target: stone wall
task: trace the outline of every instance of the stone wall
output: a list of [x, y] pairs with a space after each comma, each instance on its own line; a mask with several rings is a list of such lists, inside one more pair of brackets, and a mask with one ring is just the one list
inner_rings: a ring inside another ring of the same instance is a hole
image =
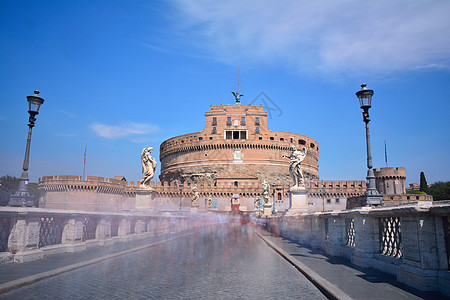
[[[151, 182], [151, 201], [147, 204], [137, 203], [136, 193], [140, 190], [133, 183], [115, 179], [91, 176], [87, 176], [85, 180], [81, 180], [81, 176], [65, 175], [45, 176], [39, 179], [40, 200], [38, 205], [43, 208], [60, 209], [69, 209], [100, 212], [116, 212], [140, 210], [144, 209], [162, 212], [180, 211], [180, 198], [181, 200], [181, 210], [189, 211], [192, 195], [191, 187], [194, 183], [186, 182], [182, 190], [180, 191], [178, 182]], [[217, 210], [226, 212], [231, 210], [231, 199], [234, 194], [238, 194], [240, 198], [240, 211], [255, 212], [254, 202], [257, 197], [262, 197], [262, 187], [258, 179], [248, 177], [242, 178], [224, 178], [217, 180], [216, 184], [202, 182], [198, 183], [200, 210], [208, 210], [206, 202], [210, 198], [217, 202]], [[309, 200], [309, 211], [315, 211], [345, 209], [347, 198], [356, 195], [361, 195], [365, 190], [365, 181], [312, 181], [306, 183]], [[271, 199], [275, 198], [276, 210], [281, 211], [289, 210], [289, 185], [277, 184], [273, 195], [271, 186]], [[238, 182], [237, 187], [234, 182]]]

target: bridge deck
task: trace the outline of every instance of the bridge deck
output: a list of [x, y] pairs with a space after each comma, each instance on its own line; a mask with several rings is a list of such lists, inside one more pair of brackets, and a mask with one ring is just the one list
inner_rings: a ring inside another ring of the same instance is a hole
[[[39, 276], [44, 272], [49, 272], [93, 260], [100, 260], [95, 263], [50, 277], [0, 295], [1, 299], [40, 299], [47, 298], [70, 299], [169, 298], [221, 299], [326, 299], [322, 293], [286, 260], [279, 255], [254, 233], [254, 227], [228, 224], [193, 231], [190, 235], [180, 234], [163, 237], [156, 237], [151, 240], [118, 244], [100, 249], [91, 249], [77, 253], [56, 254], [42, 260], [27, 263], [0, 265], [0, 284], [4, 285], [28, 276]], [[438, 299], [443, 296], [437, 293], [426, 293], [418, 291], [396, 282], [393, 276], [371, 269], [359, 269], [340, 258], [330, 258], [284, 239], [262, 232], [263, 238], [274, 244], [276, 249], [287, 252], [290, 260], [298, 260], [313, 273], [354, 299]], [[178, 238], [133, 252], [103, 260], [110, 256], [173, 237]]]

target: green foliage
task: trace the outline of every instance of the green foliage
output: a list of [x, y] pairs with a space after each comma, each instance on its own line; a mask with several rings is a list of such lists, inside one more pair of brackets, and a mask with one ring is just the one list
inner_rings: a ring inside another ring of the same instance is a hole
[[[0, 206], [6, 206], [8, 203], [12, 194], [13, 194], [17, 191], [19, 187], [19, 183], [20, 179], [13, 176], [5, 175], [7, 176], [4, 176], [0, 177]], [[39, 199], [39, 193], [37, 187], [38, 183], [29, 183], [28, 186], [29, 191], [31, 195], [35, 196], [36, 203]]]
[[414, 190], [408, 190], [407, 189], [406, 194], [426, 194], [425, 192]]
[[8, 203], [11, 195], [16, 192], [19, 186], [19, 179], [13, 176], [5, 175], [7, 176], [4, 176], [0, 177], [0, 205], [5, 207]]
[[430, 193], [433, 197], [434, 202], [435, 201], [442, 200], [450, 200], [450, 181], [445, 182], [439, 181], [434, 183], [433, 184], [433, 185], [429, 187], [429, 195]]
[[424, 172], [421, 172], [420, 175], [420, 188], [419, 190], [423, 192], [427, 193], [428, 189], [428, 187], [427, 182], [425, 177]]

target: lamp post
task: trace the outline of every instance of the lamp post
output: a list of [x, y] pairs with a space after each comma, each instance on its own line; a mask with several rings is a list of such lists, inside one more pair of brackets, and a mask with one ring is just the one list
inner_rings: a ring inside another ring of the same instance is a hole
[[179, 214], [182, 214], [182, 191], [184, 186], [183, 183], [180, 183], [179, 186], [180, 194], [179, 209]]
[[274, 182], [272, 185], [273, 201], [273, 206], [272, 204], [273, 208], [273, 212], [271, 213], [275, 214], [276, 213], [275, 204], [275, 193], [276, 185]]
[[29, 114], [28, 135], [25, 154], [23, 165], [23, 172], [22, 172], [19, 184], [19, 190], [15, 194], [11, 196], [8, 206], [27, 206], [31, 207], [34, 206], [34, 197], [29, 193], [28, 186], [28, 177], [29, 161], [30, 147], [32, 132], [32, 128], [35, 126], [36, 118], [35, 118], [39, 113], [40, 106], [44, 103], [44, 99], [39, 96], [39, 91], [35, 90], [33, 96], [27, 96], [27, 99], [29, 108], [28, 112]]
[[356, 92], [356, 95], [359, 100], [361, 109], [363, 110], [363, 120], [365, 124], [366, 132], [367, 161], [367, 165], [368, 169], [366, 177], [368, 184], [365, 194], [363, 198], [362, 205], [368, 205], [366, 206], [377, 205], [382, 205], [383, 203], [382, 195], [377, 192], [376, 185], [376, 181], [372, 167], [373, 167], [371, 152], [370, 138], [369, 125], [370, 120], [369, 117], [369, 110], [371, 107], [371, 102], [374, 91], [366, 88], [366, 84], [362, 83], [360, 91]]

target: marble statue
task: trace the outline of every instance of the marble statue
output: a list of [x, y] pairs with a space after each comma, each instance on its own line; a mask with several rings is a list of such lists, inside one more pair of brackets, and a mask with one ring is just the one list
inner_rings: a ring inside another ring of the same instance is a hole
[[270, 203], [270, 186], [269, 184], [265, 179], [263, 183], [262, 182], [263, 190], [263, 200], [265, 205], [271, 204]]
[[143, 148], [141, 155], [142, 169], [143, 174], [144, 172], [144, 176], [140, 181], [140, 185], [144, 186], [148, 186], [151, 179], [154, 177], [156, 170], [157, 163], [155, 159], [150, 155], [153, 150], [152, 146], [147, 148]]
[[301, 162], [305, 159], [307, 152], [306, 148], [304, 146], [303, 150], [297, 150], [292, 144], [290, 148], [292, 152], [289, 156], [285, 155], [282, 156], [283, 158], [286, 157], [290, 159], [290, 164], [289, 168], [290, 170], [290, 174], [293, 179], [294, 186], [292, 187], [297, 188], [304, 187], [304, 178], [301, 167]]
[[191, 190], [193, 194], [191, 201], [191, 205], [194, 206], [198, 206], [199, 193], [198, 189], [197, 184], [194, 184], [191, 189]]

